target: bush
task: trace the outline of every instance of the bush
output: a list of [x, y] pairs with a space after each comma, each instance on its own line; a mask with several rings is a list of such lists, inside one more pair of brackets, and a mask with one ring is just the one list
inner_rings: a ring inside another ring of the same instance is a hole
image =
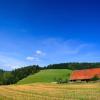
[[100, 79], [97, 75], [95, 76], [90, 80], [92, 81], [96, 81]]
[[68, 83], [68, 79], [65, 79], [65, 80], [61, 78], [57, 78], [59, 79], [56, 79], [57, 84]]

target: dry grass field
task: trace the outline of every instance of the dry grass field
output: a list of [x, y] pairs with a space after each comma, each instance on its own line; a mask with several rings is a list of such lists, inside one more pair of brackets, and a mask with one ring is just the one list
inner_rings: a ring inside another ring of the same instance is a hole
[[90, 83], [78, 84], [80, 83], [76, 84], [64, 84], [44, 83], [45, 84], [37, 83], [33, 83], [35, 84], [21, 85], [14, 85], [4, 86], [0, 86], [0, 100], [100, 100], [100, 83]]

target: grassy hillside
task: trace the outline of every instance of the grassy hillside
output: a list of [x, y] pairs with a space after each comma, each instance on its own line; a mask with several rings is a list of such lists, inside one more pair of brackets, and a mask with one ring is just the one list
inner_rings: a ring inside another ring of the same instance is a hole
[[71, 70], [65, 69], [50, 69], [46, 70], [42, 70], [39, 72], [33, 75], [31, 75], [19, 81], [17, 84], [25, 84], [39, 82], [49, 83], [50, 82], [54, 82], [56, 78], [57, 79], [60, 78], [64, 79], [68, 79], [71, 72]]

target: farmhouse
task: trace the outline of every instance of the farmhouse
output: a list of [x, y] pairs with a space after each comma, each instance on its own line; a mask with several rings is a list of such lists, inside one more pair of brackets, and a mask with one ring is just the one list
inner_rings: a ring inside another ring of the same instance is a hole
[[90, 80], [96, 76], [99, 78], [100, 78], [100, 68], [94, 68], [90, 69], [78, 70], [73, 71], [70, 77], [70, 81], [89, 81]]

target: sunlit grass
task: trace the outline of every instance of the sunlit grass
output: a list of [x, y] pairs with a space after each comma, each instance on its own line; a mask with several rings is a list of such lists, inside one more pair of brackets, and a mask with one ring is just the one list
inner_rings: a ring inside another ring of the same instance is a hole
[[0, 86], [0, 100], [99, 100], [100, 96], [100, 83], [90, 83], [86, 84], [88, 83], [80, 84], [48, 84], [50, 83], [45, 84], [37, 83], [38, 84], [34, 83], [36, 84], [21, 85], [17, 85], [5, 86]]
[[42, 70], [39, 72], [33, 75], [31, 75], [19, 81], [17, 84], [24, 84], [35, 83], [39, 82], [44, 83], [48, 83], [55, 82], [57, 78], [58, 80], [60, 78], [66, 80], [64, 79], [69, 79], [70, 74], [72, 71], [73, 70], [63, 69], [48, 69], [46, 70]]

